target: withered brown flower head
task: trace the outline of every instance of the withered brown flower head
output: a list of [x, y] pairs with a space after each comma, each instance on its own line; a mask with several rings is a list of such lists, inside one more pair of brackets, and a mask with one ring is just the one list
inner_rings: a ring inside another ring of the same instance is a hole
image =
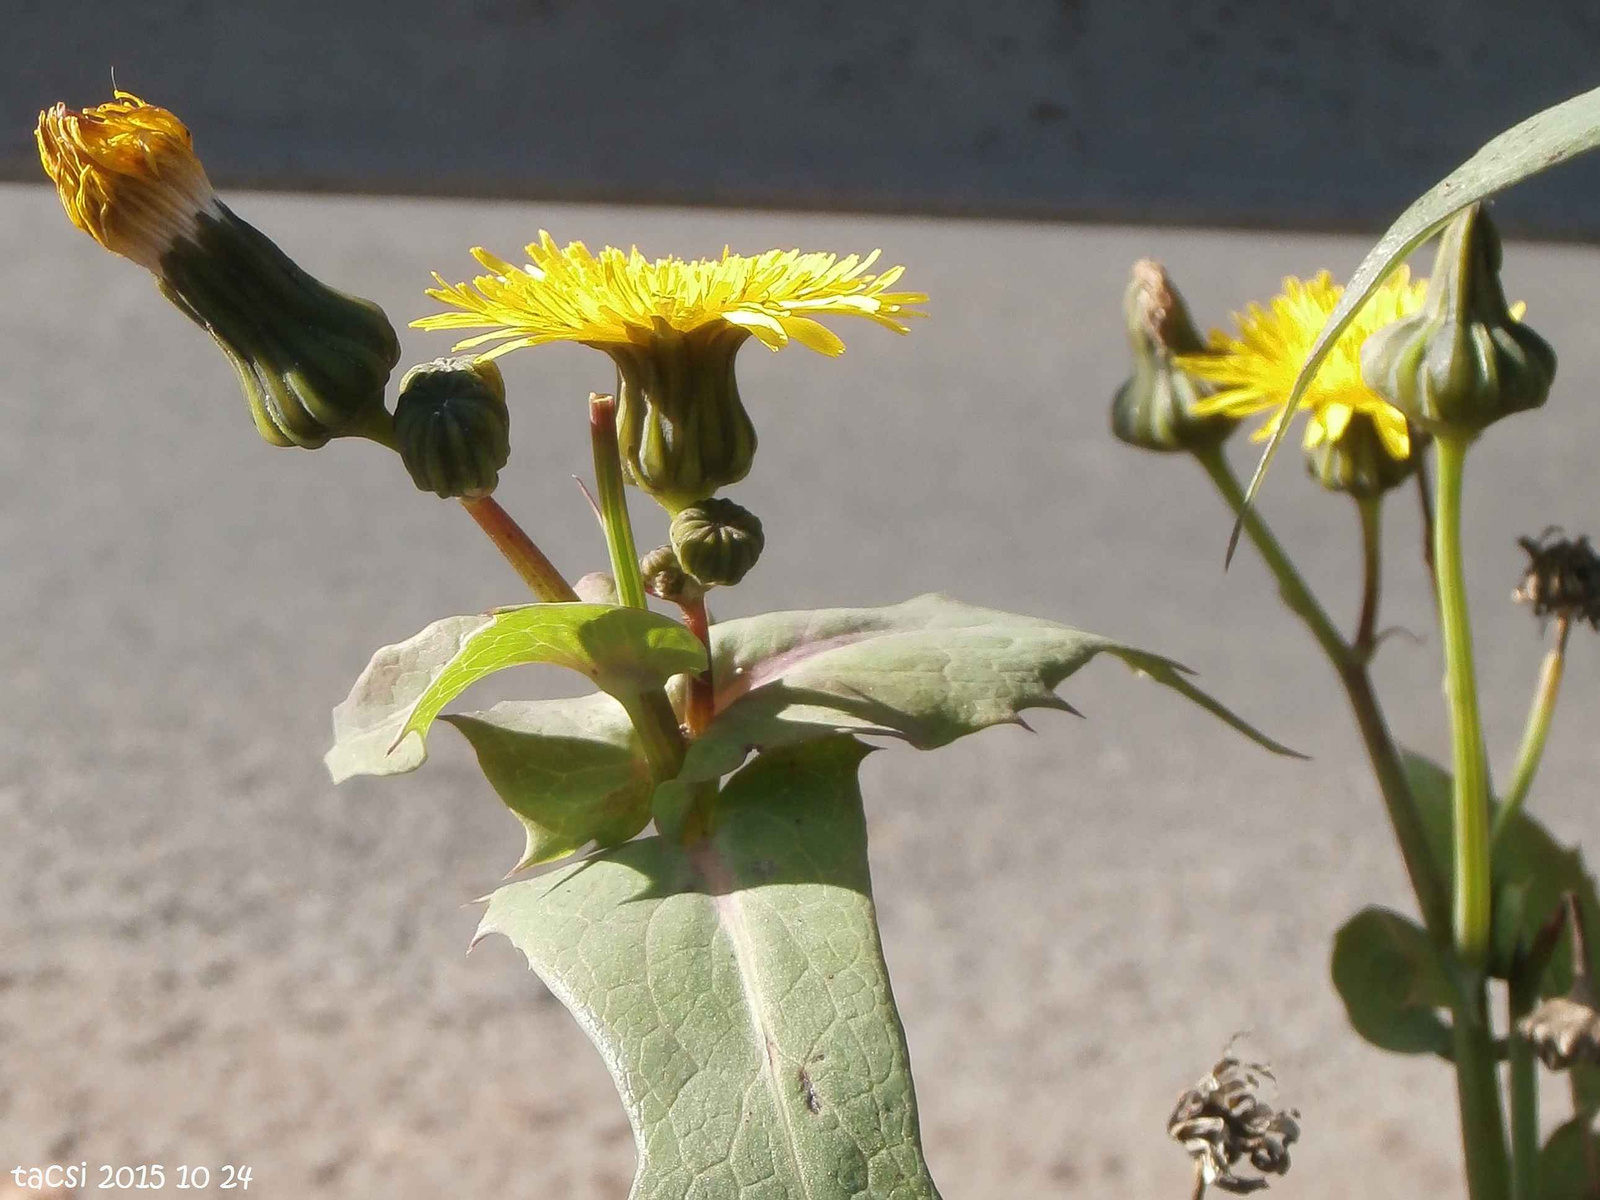
[[1530, 605], [1535, 616], [1545, 620], [1552, 616], [1564, 621], [1588, 621], [1592, 627], [1600, 629], [1600, 557], [1591, 546], [1587, 536], [1572, 539], [1556, 536], [1561, 530], [1553, 526], [1543, 531], [1538, 538], [1520, 537], [1518, 543], [1529, 557], [1521, 583], [1512, 594], [1515, 601]]
[[1545, 999], [1517, 1025], [1517, 1032], [1530, 1042], [1536, 1054], [1551, 1071], [1564, 1071], [1580, 1060], [1600, 1065], [1600, 1016], [1590, 998], [1576, 991], [1572, 994]]
[[[1297, 1109], [1276, 1110], [1258, 1095], [1263, 1080], [1277, 1082], [1269, 1066], [1244, 1061], [1225, 1053], [1208, 1074], [1180, 1096], [1168, 1123], [1168, 1136], [1181, 1143], [1195, 1161], [1196, 1184], [1194, 1196], [1198, 1200], [1208, 1184], [1237, 1195], [1268, 1188], [1267, 1175], [1284, 1175], [1291, 1165], [1288, 1147], [1300, 1138]], [[1259, 1174], [1248, 1176], [1236, 1174], [1234, 1167], [1244, 1160]]]

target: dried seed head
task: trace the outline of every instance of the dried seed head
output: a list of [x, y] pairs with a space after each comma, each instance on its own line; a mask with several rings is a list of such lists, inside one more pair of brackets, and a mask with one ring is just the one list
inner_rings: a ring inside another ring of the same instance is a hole
[[[1243, 1194], [1267, 1188], [1267, 1175], [1284, 1175], [1291, 1165], [1288, 1147], [1300, 1138], [1297, 1110], [1276, 1110], [1258, 1095], [1263, 1080], [1277, 1082], [1268, 1066], [1225, 1055], [1208, 1074], [1180, 1096], [1168, 1122], [1168, 1136], [1181, 1143], [1196, 1163], [1196, 1198], [1203, 1194], [1206, 1184], [1230, 1193]], [[1260, 1176], [1245, 1176], [1235, 1173], [1235, 1167], [1245, 1160]]]
[[1585, 536], [1574, 539], [1553, 536], [1561, 531], [1552, 525], [1537, 538], [1521, 537], [1517, 542], [1528, 555], [1528, 563], [1520, 583], [1513, 593], [1514, 600], [1529, 605], [1535, 616], [1544, 619], [1554, 616], [1563, 621], [1586, 621], [1600, 630], [1600, 559]]
[[1536, 1053], [1550, 1070], [1563, 1071], [1579, 1061], [1600, 1064], [1600, 1016], [1585, 988], [1568, 995], [1546, 999], [1517, 1025], [1518, 1033], [1531, 1043]]

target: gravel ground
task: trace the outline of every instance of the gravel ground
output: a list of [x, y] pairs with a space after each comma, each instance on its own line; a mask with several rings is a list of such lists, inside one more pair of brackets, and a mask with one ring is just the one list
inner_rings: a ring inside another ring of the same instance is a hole
[[[767, 522], [767, 557], [720, 615], [835, 603], [886, 603], [932, 588], [1117, 635], [1185, 659], [1209, 687], [1316, 761], [1276, 760], [1111, 663], [1092, 666], [1064, 689], [1088, 720], [1051, 715], [923, 757], [900, 749], [868, 760], [865, 781], [883, 935], [917, 1070], [929, 1159], [947, 1197], [1186, 1195], [1187, 1162], [1161, 1128], [1173, 1099], [1241, 1028], [1273, 1059], [1306, 1130], [1284, 1197], [1436, 1196], [1458, 1185], [1451, 1078], [1438, 1063], [1380, 1055], [1350, 1034], [1325, 976], [1332, 931], [1361, 904], [1406, 902], [1403, 874], [1332, 679], [1248, 552], [1222, 573], [1227, 519], [1196, 468], [1120, 448], [1105, 433], [1105, 400], [1125, 369], [1118, 298], [1133, 258], [1163, 257], [1203, 318], [1270, 294], [1283, 272], [1349, 271], [1364, 247], [1355, 239], [764, 214], [243, 196], [234, 205], [321, 277], [384, 303], [398, 323], [422, 314], [428, 269], [465, 275], [471, 243], [510, 255], [537, 230], [665, 252], [882, 246], [934, 298], [910, 339], [844, 323], [845, 359], [745, 351], [740, 375], [763, 441], [757, 470], [739, 496]], [[520, 850], [520, 833], [447, 732], [423, 773], [332, 788], [321, 769], [329, 712], [374, 649], [440, 617], [517, 599], [516, 581], [456, 509], [415, 491], [391, 459], [365, 443], [292, 454], [259, 443], [223, 359], [133, 269], [75, 235], [43, 188], [0, 187], [0, 245], [10, 284], [0, 305], [0, 673], [12, 698], [0, 737], [0, 1167], [55, 1161], [247, 1164], [266, 1198], [623, 1197], [632, 1173], [632, 1139], [597, 1055], [505, 943], [466, 953], [474, 908]], [[1497, 427], [1474, 456], [1466, 512], [1488, 734], [1505, 771], [1542, 644], [1508, 597], [1521, 563], [1512, 538], [1555, 521], [1582, 530], [1600, 498], [1593, 462], [1600, 417], [1583, 382], [1600, 364], [1590, 322], [1600, 260], [1583, 248], [1510, 248], [1509, 287], [1565, 356], [1550, 408]], [[513, 461], [499, 497], [571, 573], [601, 566], [604, 551], [570, 477], [585, 470], [582, 396], [609, 383], [604, 359], [578, 347], [555, 347], [505, 360], [516, 413]], [[1338, 614], [1356, 608], [1354, 514], [1307, 485], [1289, 454], [1267, 489], [1266, 511]], [[1536, 805], [1566, 841], [1593, 835], [1595, 646], [1580, 633]], [[1445, 747], [1437, 642], [1394, 638], [1376, 665], [1400, 737], [1436, 755]], [[1387, 623], [1430, 629], [1410, 496], [1391, 505]], [[443, 336], [405, 332], [407, 362], [444, 352]], [[522, 689], [551, 693], [562, 680], [531, 673]]]

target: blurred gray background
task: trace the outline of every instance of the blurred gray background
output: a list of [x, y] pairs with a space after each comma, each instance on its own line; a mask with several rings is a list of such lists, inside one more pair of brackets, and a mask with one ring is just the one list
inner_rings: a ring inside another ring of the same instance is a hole
[[[1133, 0], [900, 0], [776, 3], [760, 0], [464, 0], [455, 4], [321, 0], [262, 2], [5, 0], [6, 68], [0, 75], [0, 174], [32, 179], [31, 112], [59, 98], [79, 105], [99, 100], [110, 81], [185, 115], [217, 180], [232, 186], [1169, 222], [1278, 227], [1365, 227], [1388, 217], [1497, 130], [1600, 81], [1600, 8], [1585, 0], [1511, 6], [1480, 0]], [[1509, 224], [1514, 232], [1583, 237], [1600, 229], [1600, 166], [1581, 163], [1530, 191]]]
[[[916, 1068], [930, 1163], [947, 1197], [1184, 1197], [1189, 1164], [1162, 1132], [1172, 1102], [1241, 1028], [1273, 1059], [1307, 1130], [1283, 1197], [1405, 1199], [1459, 1191], [1453, 1088], [1444, 1066], [1379, 1054], [1350, 1034], [1325, 972], [1332, 931], [1363, 903], [1408, 905], [1402, 871], [1332, 677], [1248, 550], [1223, 574], [1227, 517], [1198, 469], [1112, 443], [1104, 406], [1127, 367], [1118, 307], [1129, 263], [1147, 253], [1166, 260], [1203, 323], [1272, 293], [1284, 273], [1349, 272], [1388, 214], [1501, 124], [1586, 85], [1597, 37], [1573, 6], [1490, 20], [1477, 6], [1383, 6], [1384, 20], [1337, 8], [1192, 5], [1180, 16], [1128, 6], [936, 6], [684, 7], [464, 6], [451, 25], [426, 12], [278, 7], [56, 8], [12, 1], [9, 26], [30, 49], [0, 81], [8, 161], [33, 179], [26, 131], [44, 102], [103, 98], [106, 70], [189, 118], [215, 176], [285, 186], [516, 193], [503, 201], [229, 193], [229, 202], [317, 275], [384, 304], [398, 325], [426, 312], [428, 271], [464, 275], [472, 243], [510, 255], [536, 232], [684, 254], [769, 248], [883, 249], [932, 300], [910, 338], [842, 320], [843, 359], [746, 349], [739, 370], [763, 449], [739, 497], [766, 520], [768, 555], [719, 612], [894, 601], [931, 588], [1123, 637], [1190, 662], [1205, 685], [1316, 760], [1276, 760], [1110, 662], [1092, 666], [1063, 690], [1088, 720], [1041, 714], [1036, 735], [999, 729], [928, 756], [895, 748], [865, 764], [872, 855], [886, 949]], [[480, 897], [515, 859], [522, 837], [448, 729], [418, 775], [330, 787], [321, 767], [329, 714], [373, 650], [437, 618], [518, 599], [518, 583], [457, 507], [416, 492], [391, 456], [365, 443], [294, 453], [260, 443], [226, 363], [137, 270], [70, 229], [47, 188], [28, 182], [0, 189], [0, 681], [0, 1168], [43, 1161], [245, 1163], [268, 1200], [626, 1195], [633, 1144], [599, 1058], [503, 942], [465, 954]], [[1596, 529], [1595, 251], [1511, 243], [1507, 286], [1563, 355], [1549, 407], [1498, 426], [1472, 456], [1467, 499], [1471, 591], [1493, 762], [1507, 772], [1543, 646], [1533, 620], [1510, 604], [1524, 532]], [[552, 346], [503, 360], [516, 411], [501, 499], [571, 574], [602, 566], [605, 551], [570, 476], [588, 472], [582, 397], [609, 384], [608, 362], [582, 347]], [[1410, 493], [1389, 503], [1385, 620], [1423, 635], [1387, 642], [1375, 668], [1399, 739], [1439, 756], [1446, 748], [1437, 651]], [[1581, 630], [1534, 806], [1564, 841], [1594, 840], [1600, 658]], [[1354, 619], [1357, 534], [1350, 506], [1307, 485], [1291, 452], [1268, 483], [1264, 510], [1337, 614]], [[575, 196], [1093, 214], [1168, 221], [1152, 227], [557, 203]], [[1581, 235], [1594, 219], [1582, 163], [1500, 204], [1507, 226]], [[1188, 219], [1363, 225], [1361, 236], [1200, 231]], [[446, 337], [402, 330], [406, 363], [445, 352]], [[565, 679], [531, 671], [506, 689], [558, 695]]]

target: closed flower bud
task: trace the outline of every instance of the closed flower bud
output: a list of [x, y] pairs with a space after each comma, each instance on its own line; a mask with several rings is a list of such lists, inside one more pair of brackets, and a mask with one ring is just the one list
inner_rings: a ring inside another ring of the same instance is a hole
[[699, 504], [683, 509], [673, 518], [670, 529], [672, 546], [683, 569], [707, 586], [737, 584], [756, 563], [764, 547], [761, 520], [737, 504], [724, 498], [710, 498]]
[[1457, 216], [1442, 237], [1422, 310], [1371, 335], [1362, 348], [1362, 374], [1366, 383], [1389, 400], [1415, 425], [1430, 433], [1473, 436], [1501, 417], [1543, 405], [1556, 372], [1556, 357], [1548, 343], [1519, 321], [1507, 305], [1500, 281], [1501, 247], [1497, 232], [1482, 205], [1474, 204]]
[[1410, 455], [1399, 460], [1391, 456], [1371, 416], [1361, 411], [1353, 411], [1339, 438], [1325, 437], [1305, 449], [1307, 471], [1327, 490], [1348, 493], [1358, 499], [1374, 499], [1412, 477], [1415, 473], [1425, 435], [1420, 444], [1416, 431], [1412, 433]]
[[1204, 352], [1204, 345], [1188, 314], [1183, 301], [1161, 264], [1148, 259], [1135, 263], [1124, 303], [1124, 315], [1134, 366], [1133, 375], [1116, 391], [1111, 408], [1111, 429], [1119, 440], [1146, 449], [1165, 452], [1202, 450], [1224, 442], [1238, 424], [1238, 419], [1222, 414], [1201, 417], [1194, 414], [1195, 403], [1215, 390], [1211, 384], [1194, 378], [1174, 364], [1173, 355]]
[[115, 101], [79, 112], [60, 105], [40, 114], [36, 135], [41, 159], [71, 220], [103, 246], [152, 271], [166, 297], [212, 336], [234, 367], [259, 432], [272, 445], [316, 448], [338, 436], [390, 436], [383, 389], [399, 357], [398, 340], [382, 309], [371, 302], [336, 291], [304, 272], [265, 236], [233, 214], [215, 195], [185, 126], [168, 111], [118, 91]]
[[509, 417], [502, 375], [494, 362], [466, 357], [437, 359], [411, 368], [402, 380], [394, 417], [394, 429], [400, 455], [416, 486], [444, 498], [479, 497], [492, 493], [509, 455]]
[[672, 512], [710, 497], [719, 489], [743, 479], [750, 470], [757, 443], [755, 430], [740, 398], [734, 367], [736, 353], [750, 334], [744, 329], [721, 321], [682, 333], [658, 319], [655, 334], [638, 343], [604, 345], [618, 367], [618, 441], [625, 477]]
[[703, 597], [705, 589], [700, 581], [686, 572], [680, 563], [672, 545], [664, 545], [652, 551], [640, 560], [640, 571], [646, 590], [660, 599], [681, 604], [691, 604]]

